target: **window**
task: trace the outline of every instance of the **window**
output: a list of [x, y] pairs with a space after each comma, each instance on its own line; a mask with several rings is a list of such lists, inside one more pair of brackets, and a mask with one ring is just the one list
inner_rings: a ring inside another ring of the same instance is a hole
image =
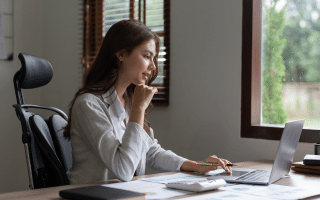
[[157, 78], [151, 85], [158, 88], [158, 93], [154, 95], [152, 102], [154, 106], [168, 106], [169, 102], [169, 79], [170, 49], [170, 0], [84, 0], [84, 42], [82, 63], [85, 69], [87, 69], [93, 61], [98, 52], [104, 36], [112, 25], [121, 20], [126, 19], [135, 19], [141, 21], [153, 31], [159, 35], [161, 42], [161, 44], [158, 61], [159, 67], [159, 73]]
[[320, 20], [319, 16], [320, 12], [320, 1], [316, 0], [243, 0], [243, 21], [242, 44], [242, 86], [241, 119], [241, 137], [248, 138], [257, 138], [275, 140], [280, 140], [285, 122], [303, 118], [305, 119], [304, 129], [299, 142], [308, 142], [310, 143], [319, 142], [320, 116], [318, 110], [320, 107], [320, 59], [320, 49], [318, 48], [320, 41]]

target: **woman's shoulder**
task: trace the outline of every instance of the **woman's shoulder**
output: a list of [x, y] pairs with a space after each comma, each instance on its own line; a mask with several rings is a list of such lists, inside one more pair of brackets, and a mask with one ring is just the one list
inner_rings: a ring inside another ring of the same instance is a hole
[[74, 103], [74, 106], [78, 106], [82, 104], [99, 104], [103, 103], [100, 95], [98, 95], [90, 93], [86, 93], [79, 95], [76, 99]]
[[82, 101], [90, 101], [101, 100], [101, 95], [89, 93], [84, 93], [80, 95], [79, 95], [76, 100], [77, 101], [81, 102]]

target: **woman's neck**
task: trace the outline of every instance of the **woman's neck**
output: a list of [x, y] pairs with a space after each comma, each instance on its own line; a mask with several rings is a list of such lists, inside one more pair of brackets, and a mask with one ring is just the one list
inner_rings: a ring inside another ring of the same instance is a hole
[[118, 96], [121, 101], [122, 101], [126, 100], [124, 98], [124, 94], [126, 90], [129, 85], [123, 84], [120, 83], [122, 82], [116, 82], [115, 86], [114, 86], [116, 90]]

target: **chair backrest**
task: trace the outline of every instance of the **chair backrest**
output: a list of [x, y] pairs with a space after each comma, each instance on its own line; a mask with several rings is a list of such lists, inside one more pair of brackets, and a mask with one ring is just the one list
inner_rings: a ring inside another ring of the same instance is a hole
[[56, 153], [59, 159], [62, 163], [65, 168], [66, 172], [70, 171], [72, 167], [72, 149], [70, 141], [65, 139], [63, 135], [63, 131], [62, 127], [66, 126], [67, 125], [67, 121], [60, 116], [58, 115], [54, 115], [49, 118], [49, 119], [47, 123], [48, 124], [51, 135], [56, 151]]
[[[31, 128], [35, 136], [35, 138], [41, 150], [40, 152], [42, 156], [45, 167], [45, 172], [46, 176], [44, 182], [46, 187], [56, 186], [70, 184], [67, 175], [66, 175], [68, 163], [73, 160], [70, 160], [71, 147], [69, 142], [65, 140], [62, 141], [63, 138], [59, 138], [59, 133], [61, 133], [62, 127], [66, 125], [66, 121], [61, 118], [59, 122], [53, 125], [57, 130], [49, 130], [48, 124], [46, 122], [41, 116], [37, 115], [33, 115], [30, 119]], [[53, 119], [53, 116], [49, 118]]]
[[[29, 178], [30, 188], [33, 189], [70, 184], [66, 173], [72, 168], [72, 151], [70, 141], [64, 138], [62, 129], [67, 123], [67, 115], [62, 111], [56, 108], [44, 106], [24, 104], [23, 94], [21, 89], [30, 89], [43, 86], [51, 81], [53, 74], [52, 65], [47, 61], [38, 57], [25, 54], [18, 54], [22, 65], [21, 69], [16, 73], [13, 80], [14, 84], [17, 102], [14, 106], [17, 116], [21, 123], [22, 129], [22, 138], [25, 149]], [[28, 108], [44, 109], [52, 111], [60, 115], [54, 115], [50, 117], [31, 112], [29, 112]]]

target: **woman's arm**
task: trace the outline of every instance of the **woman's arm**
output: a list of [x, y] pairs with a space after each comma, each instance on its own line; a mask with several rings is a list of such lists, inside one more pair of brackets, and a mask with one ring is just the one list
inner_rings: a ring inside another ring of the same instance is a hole
[[144, 127], [144, 115], [145, 111], [150, 103], [152, 99], [153, 95], [157, 93], [157, 88], [149, 87], [151, 86], [141, 85], [136, 85], [134, 93], [132, 99], [132, 109], [130, 115], [129, 122], [133, 122], [137, 123], [142, 127]]
[[72, 115], [72, 124], [73, 134], [76, 134], [84, 140], [92, 150], [92, 152], [102, 160], [108, 169], [118, 178], [124, 181], [130, 181], [132, 178], [140, 160], [142, 155], [147, 152], [152, 144], [152, 140], [140, 125], [134, 122], [129, 122], [122, 138], [122, 143], [120, 143], [120, 139], [114, 131], [111, 119], [108, 115], [108, 109], [103, 102], [103, 100], [91, 94], [84, 94], [84, 96], [79, 96], [74, 105]]
[[[182, 171], [189, 171], [194, 172], [199, 171], [201, 166], [196, 164], [196, 162], [194, 161], [188, 160], [184, 162], [180, 169]], [[214, 167], [216, 168], [215, 165]]]
[[[164, 150], [158, 143], [157, 139], [154, 139], [153, 144], [147, 153], [147, 165], [151, 168], [155, 170], [168, 171], [187, 171], [205, 173], [217, 169], [217, 166], [204, 165], [200, 165], [196, 164], [198, 162], [192, 161], [177, 155], [169, 150]], [[213, 163], [218, 164], [229, 174], [231, 174], [231, 167], [227, 167], [226, 164], [232, 163], [224, 159], [220, 159], [214, 155], [209, 157], [203, 162], [209, 163]], [[151, 136], [153, 139], [153, 130], [154, 129], [150, 128]]]
[[151, 169], [165, 171], [180, 171], [180, 169], [182, 165], [187, 159], [177, 155], [170, 150], [166, 150], [161, 147], [159, 143], [158, 145], [158, 140], [154, 138], [154, 136], [153, 129], [150, 127], [151, 138], [153, 139], [153, 143], [152, 145], [147, 152], [146, 157], [146, 163]]
[[142, 127], [145, 127], [143, 126], [144, 124], [144, 116], [145, 110], [139, 107], [133, 107], [130, 114], [129, 122], [134, 122], [138, 124]]

